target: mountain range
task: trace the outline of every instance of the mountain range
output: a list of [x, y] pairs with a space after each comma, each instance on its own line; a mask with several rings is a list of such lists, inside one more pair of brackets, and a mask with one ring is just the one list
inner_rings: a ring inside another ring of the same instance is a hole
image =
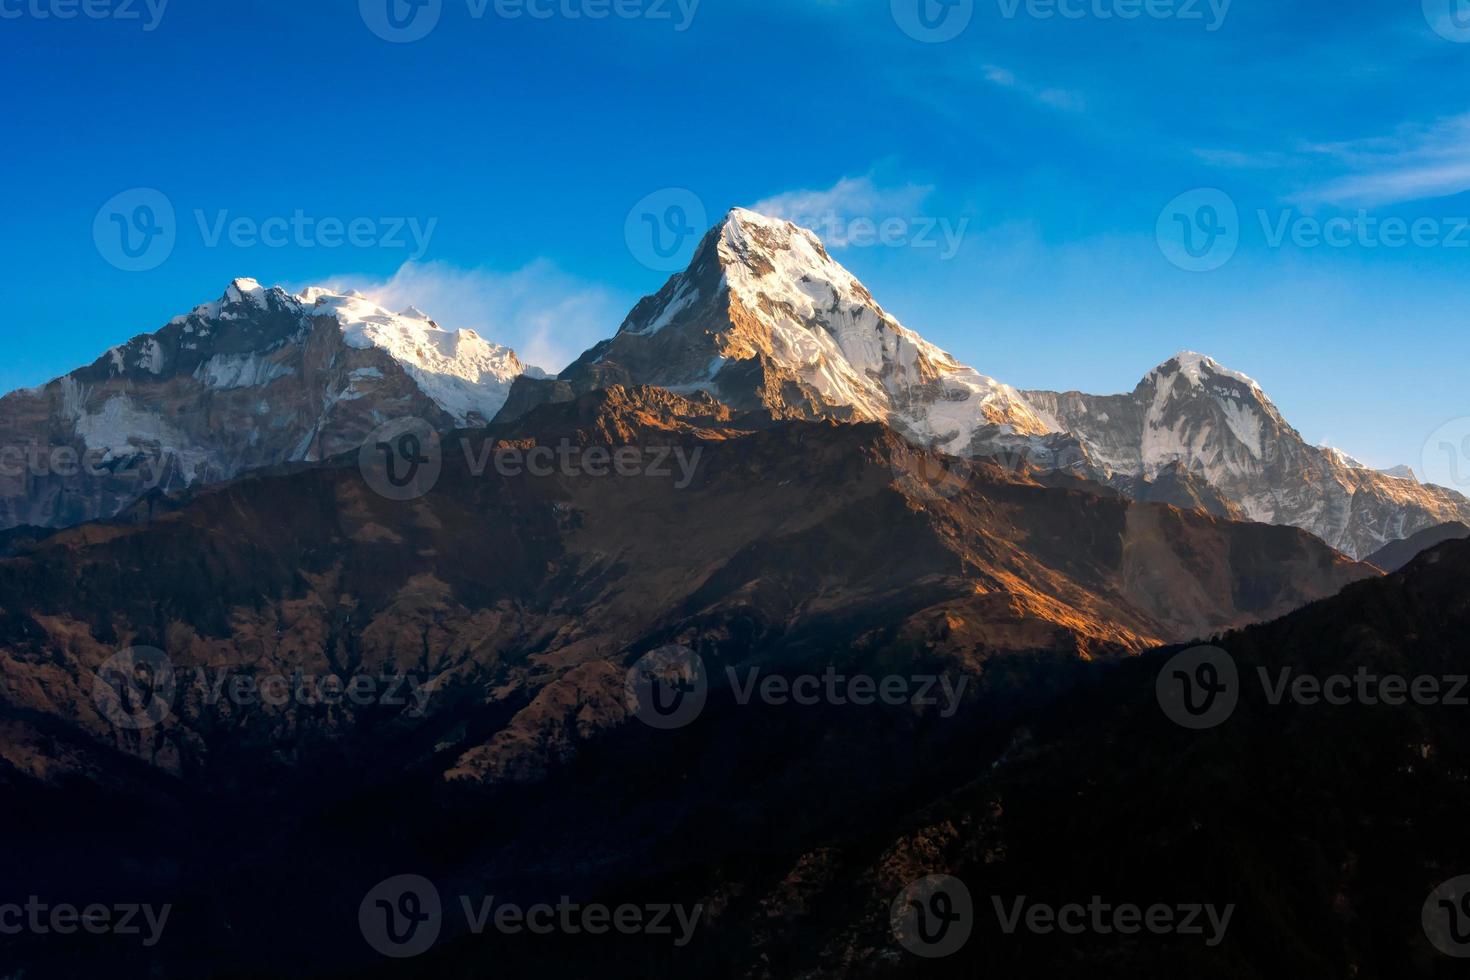
[[[1226, 728], [1197, 732], [1172, 723], [1155, 700], [1166, 659], [1197, 640], [1217, 643], [1247, 676], [1258, 668], [1452, 675], [1467, 616], [1463, 498], [1304, 443], [1254, 382], [1198, 354], [1171, 357], [1127, 396], [1020, 391], [970, 369], [889, 317], [809, 231], [739, 210], [705, 236], [689, 268], [637, 306], [619, 330], [553, 379], [492, 342], [350, 293], [233, 282], [222, 297], [50, 384], [0, 399], [0, 430], [52, 467], [4, 484], [0, 588], [0, 861], [10, 893], [168, 904], [168, 935], [157, 947], [0, 929], [0, 974], [21, 976], [484, 976], [803, 978], [945, 976], [1431, 976], [1444, 975], [1418, 918], [1425, 894], [1467, 866], [1460, 820], [1470, 744], [1462, 708], [1279, 707], [1249, 692]], [[979, 908], [992, 896], [1234, 903], [1240, 911], [1218, 950], [1180, 937], [1017, 935], [986, 927], [953, 957], [920, 961], [895, 941], [887, 909], [904, 885], [940, 872], [970, 881]], [[449, 919], [419, 959], [384, 958], [362, 912], [381, 884], [409, 872], [433, 882], [445, 903], [685, 903], [703, 910], [696, 941], [683, 948], [650, 937], [484, 933]], [[637, 679], [673, 658], [699, 710], [672, 729], [649, 723]], [[879, 700], [752, 698], [751, 691], [830, 678], [935, 691]], [[407, 416], [423, 423], [410, 444], [382, 435]], [[96, 454], [89, 473], [55, 472], [67, 454]], [[343, 697], [361, 681], [399, 697]], [[1371, 564], [1352, 557], [1382, 537]]]
[[883, 422], [917, 445], [957, 458], [999, 460], [1003, 466], [1064, 471], [1141, 500], [1204, 510], [1220, 517], [1300, 527], [1355, 559], [1442, 523], [1470, 520], [1470, 500], [1450, 490], [1420, 483], [1407, 468], [1376, 472], [1339, 451], [1307, 444], [1253, 380], [1202, 355], [1181, 352], [1149, 372], [1130, 395], [1018, 390], [968, 367], [899, 323], [829, 254], [815, 233], [738, 208], [703, 238], [688, 268], [636, 305], [619, 329], [553, 378], [470, 330], [445, 330], [417, 309], [391, 314], [361, 295], [311, 288], [298, 295], [239, 279], [217, 300], [106, 353], [91, 365], [39, 387], [0, 398], [0, 444], [9, 456], [0, 470], [0, 527], [56, 528], [114, 515], [155, 485], [167, 492], [233, 478], [254, 468], [320, 460], [355, 448], [378, 426], [399, 417], [420, 417], [437, 429], [510, 420], [547, 401], [565, 401], [611, 385], [661, 387], [682, 395], [703, 390], [736, 410], [761, 410], [775, 417]]

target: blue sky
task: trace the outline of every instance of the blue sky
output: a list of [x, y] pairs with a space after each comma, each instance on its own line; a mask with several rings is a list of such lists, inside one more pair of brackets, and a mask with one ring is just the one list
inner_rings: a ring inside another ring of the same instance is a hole
[[[620, 0], [622, 16], [590, 17], [611, 0], [442, 0], [432, 31], [411, 43], [385, 41], [384, 0], [242, 0], [224, 5], [180, 0], [85, 0], [106, 16], [57, 17], [84, 0], [0, 0], [4, 222], [0, 259], [7, 339], [0, 388], [41, 383], [219, 293], [235, 275], [288, 284], [350, 283], [419, 305], [448, 326], [472, 326], [553, 367], [616, 328], [626, 310], [667, 276], [626, 233], [630, 209], [685, 188], [712, 223], [727, 207], [759, 205], [824, 222], [835, 252], [898, 318], [982, 371], [1019, 386], [1122, 392], [1179, 348], [1197, 349], [1257, 378], [1309, 440], [1331, 442], [1375, 465], [1422, 464], [1422, 447], [1447, 422], [1470, 415], [1470, 224], [1470, 8], [1462, 29], [1449, 0], [1359, 5], [1297, 0], [960, 0], [950, 9], [914, 0]], [[136, 216], [138, 187], [156, 190], [174, 211], [173, 248], [156, 268], [128, 272], [93, 230], [107, 201]], [[360, 223], [355, 245], [322, 231], [281, 231], [295, 217]], [[227, 231], [237, 219], [281, 233], [268, 244]], [[892, 229], [884, 244], [865, 240], [864, 220]]]

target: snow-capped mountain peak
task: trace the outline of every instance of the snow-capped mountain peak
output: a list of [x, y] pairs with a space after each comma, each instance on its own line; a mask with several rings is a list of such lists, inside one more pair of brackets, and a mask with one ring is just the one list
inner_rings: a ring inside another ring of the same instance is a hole
[[389, 354], [407, 371], [426, 395], [463, 425], [477, 417], [483, 421], [491, 420], [504, 404], [512, 381], [529, 370], [510, 348], [487, 341], [471, 329], [446, 330], [415, 306], [395, 315], [354, 289], [341, 294], [322, 287], [310, 287], [294, 298], [309, 316], [333, 315], [341, 327], [344, 344], [357, 349], [377, 348]]
[[1076, 436], [1105, 471], [1103, 477], [1133, 493], [1168, 473], [1182, 472], [1213, 487], [1246, 518], [1266, 523], [1290, 524], [1312, 532], [1344, 552], [1358, 558], [1422, 528], [1470, 516], [1470, 501], [1450, 492], [1421, 486], [1405, 466], [1381, 473], [1338, 449], [1309, 445], [1289, 423], [1257, 382], [1205, 355], [1183, 351], [1149, 372], [1131, 394], [1106, 396], [1035, 391], [1025, 393], [1050, 423]]
[[321, 459], [358, 448], [367, 434], [390, 419], [415, 415], [438, 427], [484, 424], [497, 415], [518, 375], [545, 376], [524, 365], [509, 348], [488, 341], [473, 331], [445, 330], [417, 308], [394, 314], [359, 292], [314, 287], [295, 293], [245, 277], [232, 280], [216, 300], [200, 305], [159, 329], [114, 347], [91, 364], [45, 384], [0, 398], [0, 444], [65, 446], [84, 458], [116, 464], [119, 470], [0, 475], [0, 528], [22, 524], [63, 525], [112, 515], [145, 491], [128, 460], [151, 460], [156, 484], [168, 490], [224, 480], [258, 467]]
[[561, 377], [588, 386], [610, 373], [677, 390], [705, 389], [735, 406], [760, 404], [777, 413], [883, 421], [922, 442], [960, 455], [992, 440], [1039, 437], [1050, 431], [1018, 391], [970, 368], [904, 326], [878, 304], [865, 286], [829, 254], [817, 234], [789, 222], [737, 207], [704, 237], [687, 269], [637, 305], [612, 340], [596, 347]]
[[1224, 378], [1241, 383], [1260, 392], [1260, 386], [1254, 379], [1242, 373], [1226, 367], [1210, 356], [1188, 350], [1182, 350], [1171, 358], [1159, 365], [1150, 373], [1149, 377], [1181, 376], [1195, 387], [1204, 387], [1214, 378]]

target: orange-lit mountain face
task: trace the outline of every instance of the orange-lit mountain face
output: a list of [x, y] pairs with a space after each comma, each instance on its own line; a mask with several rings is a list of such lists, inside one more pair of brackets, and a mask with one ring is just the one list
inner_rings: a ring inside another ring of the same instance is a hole
[[[1141, 650], [1270, 618], [1374, 575], [1296, 529], [1244, 524], [1128, 499], [1079, 481], [928, 456], [882, 425], [783, 420], [657, 389], [617, 387], [538, 409], [512, 424], [450, 434], [432, 451], [438, 478], [407, 499], [383, 482], [372, 452], [246, 477], [174, 499], [146, 499], [116, 522], [79, 526], [34, 543], [17, 539], [0, 565], [0, 757], [23, 849], [39, 854], [80, 839], [52, 880], [211, 895], [186, 913], [246, 937], [287, 866], [318, 869], [326, 883], [283, 898], [288, 915], [317, 916], [405, 862], [430, 866], [467, 890], [483, 880], [527, 897], [549, 887], [587, 891], [710, 859], [694, 832], [723, 813], [738, 837], [797, 806], [781, 847], [848, 824], [859, 815], [894, 812], [979, 764], [1015, 718]], [[673, 648], [698, 657], [709, 689], [703, 715], [673, 734], [650, 727], [628, 696], [629, 671], [648, 654]], [[832, 677], [845, 696], [812, 707], [751, 696], [767, 678]], [[136, 847], [81, 833], [95, 806], [105, 807]], [[195, 829], [151, 838], [141, 831], [158, 822]], [[252, 948], [250, 963], [306, 953]], [[167, 962], [187, 971], [192, 946]], [[902, 690], [872, 704], [886, 681]]]

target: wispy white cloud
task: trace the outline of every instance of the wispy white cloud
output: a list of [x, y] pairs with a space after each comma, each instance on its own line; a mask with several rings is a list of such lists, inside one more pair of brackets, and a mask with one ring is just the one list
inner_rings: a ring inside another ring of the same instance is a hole
[[752, 209], [764, 214], [785, 219], [819, 232], [829, 247], [842, 248], [849, 244], [847, 232], [856, 218], [866, 218], [876, 222], [895, 217], [909, 219], [920, 216], [920, 209], [933, 190], [933, 186], [909, 184], [882, 188], [870, 176], [842, 178], [829, 188], [793, 190], [769, 197], [752, 205]]
[[1443, 119], [1429, 125], [1404, 126], [1392, 135], [1347, 141], [1304, 145], [1303, 152], [1347, 171], [1295, 196], [1299, 202], [1365, 206], [1383, 205], [1443, 197], [1470, 191], [1470, 113]]
[[1199, 159], [1208, 164], [1228, 169], [1249, 170], [1264, 170], [1278, 168], [1289, 163], [1290, 157], [1279, 152], [1267, 151], [1247, 152], [1229, 149], [1195, 148], [1192, 152]]
[[549, 261], [539, 260], [511, 272], [459, 267], [442, 262], [405, 263], [388, 280], [362, 275], [342, 275], [319, 284], [337, 290], [356, 289], [381, 306], [396, 311], [415, 305], [448, 329], [470, 328], [492, 341], [512, 347], [524, 361], [552, 372], [559, 371], [587, 348], [613, 333], [625, 314], [626, 303], [602, 287], [586, 283], [562, 271]]
[[994, 85], [1014, 91], [1042, 104], [1064, 111], [1080, 111], [1086, 108], [1085, 98], [1079, 93], [1061, 88], [1036, 86], [1021, 79], [1012, 70], [991, 64], [985, 64], [981, 69], [984, 79]]

